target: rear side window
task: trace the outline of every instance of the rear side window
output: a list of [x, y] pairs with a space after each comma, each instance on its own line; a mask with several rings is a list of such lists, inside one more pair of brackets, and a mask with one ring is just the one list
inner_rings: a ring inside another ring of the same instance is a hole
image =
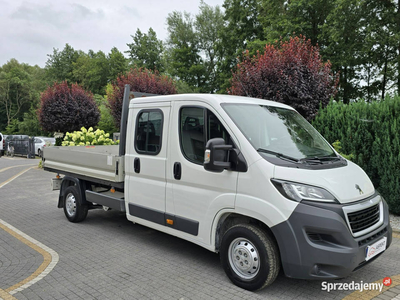
[[162, 135], [163, 114], [161, 110], [157, 109], [155, 110], [144, 110], [140, 111], [137, 117], [135, 135], [135, 146], [136, 152], [141, 154], [156, 155], [161, 151]]

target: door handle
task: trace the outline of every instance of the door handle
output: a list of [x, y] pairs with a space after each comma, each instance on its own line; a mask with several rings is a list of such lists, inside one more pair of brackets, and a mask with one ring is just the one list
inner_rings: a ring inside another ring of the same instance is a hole
[[173, 170], [174, 174], [174, 178], [177, 180], [180, 180], [181, 178], [182, 169], [181, 168], [181, 164], [180, 162], [176, 162], [175, 161]]
[[140, 159], [136, 157], [134, 160], [134, 169], [135, 173], [140, 173]]

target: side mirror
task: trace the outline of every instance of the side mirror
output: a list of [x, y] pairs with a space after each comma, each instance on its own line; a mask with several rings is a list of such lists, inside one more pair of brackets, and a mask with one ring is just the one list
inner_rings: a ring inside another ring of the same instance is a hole
[[215, 172], [221, 172], [225, 169], [231, 169], [231, 162], [229, 162], [229, 151], [233, 149], [233, 145], [226, 145], [225, 141], [221, 138], [213, 138], [208, 141], [206, 145], [205, 156], [204, 164], [203, 165], [205, 170]]

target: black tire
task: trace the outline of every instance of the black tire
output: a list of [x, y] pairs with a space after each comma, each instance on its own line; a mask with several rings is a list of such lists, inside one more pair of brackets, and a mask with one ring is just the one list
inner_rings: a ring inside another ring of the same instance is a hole
[[42, 157], [42, 152], [39, 148], [38, 150], [38, 156], [41, 157]]
[[231, 281], [236, 285], [244, 289], [252, 291], [264, 288], [274, 282], [280, 270], [280, 260], [278, 248], [274, 239], [261, 229], [251, 224], [239, 224], [230, 228], [223, 236], [220, 249], [220, 259], [225, 272]]
[[76, 186], [70, 186], [65, 189], [64, 198], [64, 211], [65, 215], [69, 221], [75, 223], [83, 221], [86, 217], [88, 213], [88, 205], [83, 203], [79, 188]]

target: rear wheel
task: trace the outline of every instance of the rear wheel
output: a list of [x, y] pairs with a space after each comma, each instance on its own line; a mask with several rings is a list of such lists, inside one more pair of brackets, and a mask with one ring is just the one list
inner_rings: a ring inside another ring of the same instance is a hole
[[271, 284], [276, 278], [280, 269], [280, 261], [278, 248], [273, 238], [256, 226], [249, 224], [240, 224], [232, 227], [224, 234], [221, 245], [220, 254], [221, 262], [226, 274], [233, 283], [240, 287], [251, 291], [261, 289]]
[[79, 190], [77, 186], [70, 186], [66, 188], [64, 195], [65, 195], [64, 200], [64, 211], [65, 215], [69, 221], [74, 223], [83, 221], [86, 217], [88, 213], [88, 205], [83, 203], [81, 195]]
[[39, 148], [38, 150], [38, 156], [41, 157], [42, 157], [42, 152]]

